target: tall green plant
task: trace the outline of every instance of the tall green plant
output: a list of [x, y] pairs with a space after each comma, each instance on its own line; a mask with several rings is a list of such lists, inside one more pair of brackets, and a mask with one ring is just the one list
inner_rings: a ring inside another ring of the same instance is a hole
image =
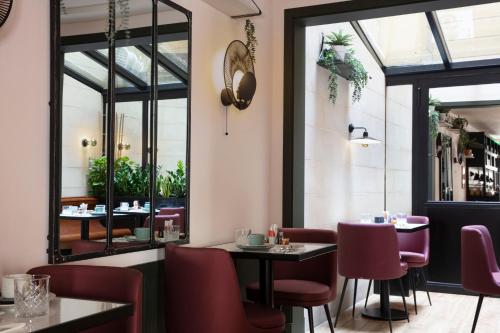
[[106, 156], [102, 156], [91, 161], [88, 174], [88, 182], [89, 194], [93, 196], [100, 197], [104, 197], [106, 192], [106, 175], [107, 161]]
[[186, 197], [187, 188], [186, 181], [186, 176], [184, 163], [182, 161], [178, 161], [176, 170], [172, 170], [168, 171], [161, 179], [159, 185], [160, 190], [163, 197], [169, 197], [182, 198]]

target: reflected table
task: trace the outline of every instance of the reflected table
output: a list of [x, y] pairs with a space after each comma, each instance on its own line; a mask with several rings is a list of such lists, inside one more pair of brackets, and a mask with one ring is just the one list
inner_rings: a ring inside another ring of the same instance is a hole
[[51, 301], [49, 311], [47, 315], [33, 318], [16, 318], [14, 306], [6, 307], [2, 307], [0, 311], [4, 313], [0, 315], [0, 326], [11, 323], [26, 323], [26, 332], [49, 333], [55, 333], [62, 332], [67, 333], [78, 332], [98, 326], [133, 315], [133, 304], [128, 304], [97, 301], [68, 298], [60, 298], [58, 297]]
[[[69, 214], [62, 213], [59, 215], [60, 219], [77, 221], [81, 221], [81, 240], [89, 240], [89, 220], [103, 220], [107, 217], [105, 213], [91, 213], [79, 214], [81, 213]], [[127, 214], [120, 213], [114, 213], [113, 216], [116, 217], [123, 217]]]
[[243, 250], [237, 247], [234, 242], [214, 246], [210, 248], [222, 249], [228, 251], [234, 259], [255, 259], [259, 260], [259, 278], [261, 297], [261, 302], [269, 305], [274, 306], [273, 283], [274, 278], [272, 261], [295, 261], [299, 262], [336, 251], [338, 245], [334, 244], [306, 243], [293, 243], [292, 245], [298, 246], [296, 250], [289, 252], [285, 252], [281, 251], [279, 245], [269, 250]]

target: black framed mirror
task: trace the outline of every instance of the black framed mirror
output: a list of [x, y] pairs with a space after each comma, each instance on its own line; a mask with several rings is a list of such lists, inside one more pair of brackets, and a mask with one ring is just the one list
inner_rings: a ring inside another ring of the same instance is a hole
[[140, 0], [126, 1], [104, 0], [51, 0], [51, 97], [50, 180], [49, 262], [56, 263], [150, 249], [163, 246], [167, 242], [189, 242], [190, 106], [191, 12], [168, 0]]

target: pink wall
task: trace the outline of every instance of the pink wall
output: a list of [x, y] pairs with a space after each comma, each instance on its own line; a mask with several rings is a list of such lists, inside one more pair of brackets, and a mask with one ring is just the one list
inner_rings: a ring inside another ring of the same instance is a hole
[[[245, 225], [262, 232], [268, 224], [281, 222], [281, 176], [282, 160], [283, 14], [284, 8], [332, 1], [258, 0], [264, 15], [254, 19], [259, 41], [256, 64], [258, 84], [257, 94], [250, 108], [246, 112], [229, 111], [230, 137], [224, 136], [224, 113], [218, 97], [222, 84], [222, 61], [225, 49], [231, 40], [237, 38], [244, 39], [243, 27], [244, 21], [234, 21], [200, 0], [178, 0], [177, 3], [193, 11], [192, 160], [192, 214], [191, 218], [192, 244], [205, 245], [232, 240], [234, 228]], [[19, 0], [14, 2], [14, 8], [8, 22], [0, 30], [0, 101], [0, 109], [4, 117], [0, 123], [0, 155], [2, 159], [0, 182], [4, 189], [0, 195], [2, 215], [2, 226], [0, 234], [0, 274], [23, 271], [32, 266], [46, 263], [48, 219], [49, 151], [49, 45], [49, 0]], [[161, 251], [154, 250], [93, 260], [88, 263], [124, 266], [163, 258]], [[18, 213], [29, 210], [29, 215]]]

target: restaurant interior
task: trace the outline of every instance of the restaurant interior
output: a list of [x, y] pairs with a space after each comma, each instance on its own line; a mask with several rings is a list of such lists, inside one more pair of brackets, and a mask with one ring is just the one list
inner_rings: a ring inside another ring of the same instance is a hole
[[413, 332], [500, 332], [496, 311], [500, 305], [500, 248], [500, 3], [492, 0], [397, 0], [391, 1], [269, 0], [0, 0], [0, 100], [4, 121], [0, 123], [2, 165], [1, 180], [7, 190], [0, 200], [4, 218], [0, 235], [0, 332], [254, 333]]

